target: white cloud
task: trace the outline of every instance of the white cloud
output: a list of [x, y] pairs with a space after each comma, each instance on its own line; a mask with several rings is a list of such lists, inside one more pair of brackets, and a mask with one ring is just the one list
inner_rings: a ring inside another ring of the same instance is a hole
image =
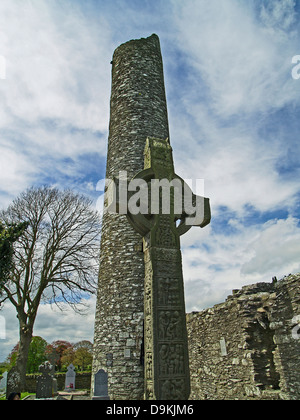
[[[219, 206], [225, 206], [236, 212], [242, 217], [245, 213], [245, 206], [250, 204], [260, 211], [264, 212], [284, 207], [290, 209], [294, 204], [296, 195], [299, 189], [299, 182], [297, 178], [291, 179], [285, 179], [278, 173], [277, 163], [285, 154], [285, 144], [274, 139], [272, 145], [257, 134], [256, 130], [238, 123], [236, 127], [219, 128], [217, 122], [213, 123], [212, 118], [205, 112], [195, 111], [195, 119], [197, 113], [197, 121], [195, 125], [199, 125], [201, 131], [199, 137], [195, 139], [194, 134], [181, 132], [175, 129], [176, 135], [174, 151], [176, 172], [184, 178], [200, 179], [204, 177], [204, 185], [205, 195], [211, 198], [211, 205], [214, 210], [214, 215]], [[196, 105], [196, 110], [202, 109]], [[180, 120], [175, 125], [180, 125]]]
[[[278, 131], [264, 137], [263, 130], [276, 111], [292, 104], [296, 107], [299, 103], [299, 87], [291, 77], [291, 58], [299, 49], [298, 35], [289, 29], [295, 20], [294, 1], [270, 2], [273, 6], [268, 8], [259, 2], [257, 10], [253, 8], [253, 3], [233, 1], [191, 1], [185, 2], [173, 2], [177, 23], [177, 38], [187, 62], [186, 68], [189, 73], [185, 77], [185, 84], [180, 96], [180, 102], [171, 111], [171, 141], [174, 147], [176, 173], [185, 178], [205, 178], [205, 195], [211, 199], [212, 215], [211, 225], [203, 230], [192, 229], [182, 240], [187, 310], [198, 310], [224, 300], [231, 290], [256, 281], [271, 281], [272, 276], [280, 277], [291, 272], [299, 272], [299, 229], [296, 219], [274, 220], [264, 223], [253, 220], [249, 226], [243, 221], [248, 214], [247, 205], [261, 213], [283, 209], [293, 212], [296, 208], [299, 179], [283, 176], [278, 170], [278, 163], [285, 162], [287, 148], [294, 150], [294, 133], [290, 129], [287, 117], [283, 117]], [[235, 215], [235, 219], [227, 221], [233, 232], [225, 228], [226, 221], [221, 212], [224, 207]], [[223, 219], [224, 231], [216, 229], [215, 222]]]
[[[176, 105], [172, 102], [170, 111], [171, 142], [174, 146], [175, 166], [177, 173], [184, 178], [205, 178], [205, 195], [211, 198], [211, 204], [215, 213], [218, 206], [227, 206], [242, 217], [248, 204], [262, 212], [271, 211], [281, 208], [292, 209], [295, 205], [299, 184], [298, 178], [284, 177], [278, 170], [279, 163], [286, 162], [287, 149], [295, 149], [295, 134], [288, 125], [288, 117], [284, 116], [272, 138], [264, 128], [276, 113], [288, 106], [292, 105], [296, 108], [299, 103], [299, 87], [291, 77], [291, 59], [299, 45], [297, 33], [288, 29], [296, 17], [293, 1], [276, 2], [268, 9], [259, 2], [256, 10], [251, 2], [239, 2], [235, 0], [173, 2], [177, 26], [177, 39], [186, 62], [187, 75], [181, 75], [185, 82]], [[270, 28], [275, 28], [278, 22], [282, 22], [280, 31], [270, 32]], [[264, 22], [260, 16], [264, 10], [265, 16]], [[268, 26], [265, 20], [269, 15]]]
[[[187, 2], [173, 2], [177, 13], [178, 25], [178, 39], [184, 46], [184, 50], [191, 66], [199, 72], [200, 79], [198, 85], [194, 87], [196, 93], [192, 99], [194, 102], [197, 92], [201, 94], [204, 87], [209, 91], [209, 102], [208, 107], [218, 116], [224, 118], [238, 114], [253, 112], [264, 112], [270, 109], [281, 107], [288, 103], [295, 101], [299, 103], [299, 96], [295, 89], [295, 85], [290, 76], [290, 62], [297, 44], [296, 34], [288, 34], [283, 38], [282, 33], [275, 32], [271, 34], [257, 20], [251, 3], [239, 2], [235, 0], [219, 1], [191, 0]], [[290, 6], [290, 14], [285, 15], [294, 17], [295, 13]], [[193, 107], [193, 101], [189, 105]]]
[[8, 199], [13, 197], [32, 184], [43, 172], [43, 179], [48, 172], [50, 176], [61, 171], [68, 175], [76, 176], [73, 168], [60, 162], [65, 158], [73, 159], [77, 172], [80, 167], [80, 157], [85, 154], [104, 155], [109, 116], [110, 74], [111, 68], [110, 63], [113, 47], [111, 39], [111, 31], [104, 18], [89, 20], [81, 13], [78, 7], [72, 7], [71, 3], [37, 1], [3, 0], [0, 4], [0, 54], [4, 56], [6, 61], [6, 79], [0, 82], [0, 128], [3, 134], [0, 139], [1, 155], [0, 179], [1, 207], [7, 204]]
[[[96, 23], [89, 22], [92, 26], [88, 26], [88, 22], [73, 8], [71, 14], [68, 3], [64, 6], [61, 2], [55, 2], [55, 7], [44, 1], [4, 1], [0, 5], [0, 22], [6, 41], [1, 48], [7, 62], [7, 76], [6, 83], [1, 84], [2, 92], [7, 110], [17, 117], [29, 123], [34, 123], [40, 119], [58, 119], [62, 123], [80, 128], [95, 130], [103, 130], [107, 128], [110, 68], [109, 64], [112, 47], [110, 37], [110, 31], [104, 19]], [[102, 110], [107, 110], [105, 115]]]
[[0, 188], [5, 190], [12, 196], [28, 186], [28, 179], [30, 179], [33, 175], [30, 170], [32, 163], [27, 157], [8, 147], [1, 147], [0, 160], [1, 175]]
[[17, 343], [19, 341], [18, 334], [18, 321], [16, 317], [16, 311], [12, 305], [6, 305], [5, 310], [0, 310], [0, 316], [4, 318], [4, 322], [6, 330], [5, 333], [5, 340], [0, 340], [0, 362], [4, 361], [12, 349]]
[[63, 305], [64, 312], [53, 306], [48, 305], [40, 305], [34, 331], [34, 335], [39, 335], [46, 339], [48, 343], [61, 338], [56, 337], [66, 337], [61, 339], [63, 339], [74, 343], [83, 340], [93, 341], [94, 326], [94, 322], [96, 299], [93, 295], [89, 300], [83, 299], [82, 302], [87, 306], [85, 315], [80, 315], [69, 308], [67, 304]]

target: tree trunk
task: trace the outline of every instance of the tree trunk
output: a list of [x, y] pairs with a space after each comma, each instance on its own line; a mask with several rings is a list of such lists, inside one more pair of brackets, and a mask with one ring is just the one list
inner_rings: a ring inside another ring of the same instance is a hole
[[19, 392], [26, 391], [26, 372], [27, 364], [29, 349], [32, 337], [33, 331], [33, 327], [26, 325], [21, 324], [20, 329], [20, 338], [18, 354], [16, 362], [16, 369], [19, 374], [20, 382], [18, 385]]

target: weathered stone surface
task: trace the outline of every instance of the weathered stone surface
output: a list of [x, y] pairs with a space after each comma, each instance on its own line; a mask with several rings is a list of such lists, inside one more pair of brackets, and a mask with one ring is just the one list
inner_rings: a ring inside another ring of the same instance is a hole
[[[142, 354], [144, 291], [144, 267], [143, 254], [140, 249], [142, 240], [139, 234], [133, 230], [125, 215], [106, 213], [103, 218], [102, 229], [99, 281], [95, 323], [93, 375], [101, 368], [108, 372], [108, 392], [111, 399], [143, 399], [144, 380]], [[159, 40], [155, 34], [146, 39], [133, 40], [117, 48], [113, 55], [112, 72], [112, 83], [106, 179], [112, 179], [126, 169], [129, 178], [144, 168], [144, 150], [146, 138], [150, 136], [164, 138], [169, 137], [168, 119], [164, 84], [163, 69]], [[113, 353], [113, 362], [111, 366], [107, 366], [106, 354]], [[130, 358], [128, 352], [124, 353], [126, 349], [130, 349]], [[93, 389], [94, 376], [91, 381]], [[127, 347], [128, 339], [131, 345]]]
[[[187, 324], [189, 340], [189, 350], [191, 377], [191, 399], [300, 399], [300, 337], [297, 332], [300, 328], [300, 275], [291, 275], [275, 283], [260, 283], [243, 287], [227, 298], [226, 302], [216, 305], [212, 308], [200, 312], [187, 315]], [[227, 355], [221, 350], [220, 339], [225, 341]]]
[[7, 380], [8, 372], [6, 372], [8, 371], [4, 372], [2, 378], [0, 380], [0, 394], [6, 394], [7, 382]]
[[107, 372], [106, 372], [102, 369], [101, 369], [95, 374], [94, 393], [93, 400], [107, 400], [109, 399], [108, 394], [108, 385]]
[[[188, 352], [183, 281], [179, 234], [175, 222], [174, 208], [170, 207], [169, 214], [163, 214], [160, 202], [159, 214], [153, 215], [149, 219], [144, 215], [128, 215], [137, 231], [145, 232], [143, 240], [144, 246], [145, 274], [144, 318], [145, 327], [145, 399], [172, 400], [183, 400], [188, 399], [190, 391]], [[167, 139], [147, 138], [145, 150], [145, 170], [137, 174], [138, 178], [143, 179], [145, 174], [151, 174], [153, 179], [163, 179], [172, 180], [175, 176], [173, 163], [172, 150]], [[170, 197], [174, 207], [174, 192], [169, 191]]]
[[[129, 184], [137, 180], [139, 185], [143, 182], [144, 194], [138, 194], [139, 207], [130, 205], [133, 196], [123, 198], [123, 192], [111, 193], [111, 187], [115, 188], [113, 183], [109, 184], [107, 204], [109, 208], [119, 212], [123, 206], [123, 201], [128, 200], [127, 217], [133, 227], [143, 238], [143, 243], [145, 266], [144, 321], [144, 350], [142, 354], [145, 359], [145, 398], [163, 400], [184, 400], [188, 399], [190, 391], [188, 352], [182, 267], [179, 236], [191, 228], [192, 223], [196, 226], [203, 227], [210, 222], [210, 214], [209, 199], [195, 196], [182, 179], [175, 174], [171, 147], [168, 139], [163, 139], [148, 137], [146, 142], [144, 170], [138, 172]], [[190, 207], [187, 213], [185, 206], [188, 198], [198, 204]], [[134, 345], [134, 340], [128, 339], [127, 347]], [[124, 182], [120, 176], [118, 189]], [[125, 350], [124, 355], [129, 358], [129, 351]], [[165, 187], [158, 187], [159, 183]], [[176, 224], [179, 219], [180, 223]]]

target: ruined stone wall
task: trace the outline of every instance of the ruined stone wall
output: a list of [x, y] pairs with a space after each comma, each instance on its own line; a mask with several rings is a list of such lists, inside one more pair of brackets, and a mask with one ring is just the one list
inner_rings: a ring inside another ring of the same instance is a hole
[[[94, 374], [101, 368], [108, 372], [108, 382], [110, 399], [143, 399], [143, 367], [141, 363], [143, 331], [144, 291], [144, 263], [141, 249], [142, 237], [133, 230], [125, 215], [116, 215], [108, 213], [103, 216], [99, 280], [95, 323], [92, 392], [94, 383]], [[144, 168], [143, 154], [147, 137], [168, 138], [169, 133], [162, 60], [159, 39], [155, 34], [148, 38], [130, 41], [117, 48], [113, 55], [112, 68], [112, 81], [106, 178], [111, 179], [118, 176], [120, 171], [127, 171], [129, 179]]]
[[300, 333], [300, 282], [300, 275], [287, 277], [276, 283], [260, 283], [244, 287], [236, 291], [223, 303], [198, 313], [192, 313], [187, 316], [191, 377], [191, 399], [300, 399]]
[[271, 312], [270, 321], [271, 319], [270, 327], [274, 332], [274, 341], [275, 345], [274, 354], [274, 360], [279, 376], [279, 385], [282, 399], [300, 399], [300, 275], [294, 276], [290, 276], [284, 280], [276, 283], [276, 299]]

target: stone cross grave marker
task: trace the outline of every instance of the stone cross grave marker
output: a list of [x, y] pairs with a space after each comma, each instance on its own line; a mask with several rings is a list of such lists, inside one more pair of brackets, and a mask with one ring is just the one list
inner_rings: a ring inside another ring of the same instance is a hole
[[[147, 209], [147, 214], [141, 211], [137, 212], [130, 201], [134, 196], [129, 194], [132, 188], [128, 188], [128, 211], [127, 216], [134, 229], [143, 236], [143, 246], [145, 266], [145, 286], [144, 301], [145, 377], [145, 399], [170, 400], [188, 400], [190, 392], [190, 383], [186, 321], [181, 253], [180, 248], [180, 236], [194, 226], [205, 227], [211, 220], [209, 199], [192, 194], [191, 190], [180, 177], [175, 174], [171, 147], [167, 139], [147, 138], [144, 156], [144, 169], [132, 179], [140, 183], [140, 191], [139, 202], [140, 208]], [[117, 193], [118, 186], [125, 180], [115, 180], [108, 186], [107, 195], [107, 208], [124, 209], [124, 204], [120, 200], [125, 195]], [[167, 180], [167, 189], [158, 190], [158, 196], [153, 198], [155, 181]], [[187, 205], [186, 194], [190, 197], [191, 204]], [[164, 198], [170, 204], [164, 208]], [[151, 206], [149, 206], [149, 192], [151, 197]], [[153, 213], [153, 206], [158, 210]]]
[[70, 364], [67, 369], [67, 371], [65, 381], [65, 389], [68, 390], [75, 390], [75, 381], [76, 375], [75, 368], [73, 364]]
[[102, 369], [101, 369], [95, 374], [94, 383], [94, 396], [91, 398], [94, 400], [108, 400], [110, 399], [108, 395], [108, 374]]
[[41, 399], [52, 398], [53, 396], [53, 378], [51, 374], [53, 369], [53, 367], [49, 361], [45, 362], [39, 366], [39, 370], [42, 374], [37, 380], [36, 397], [37, 399]]

